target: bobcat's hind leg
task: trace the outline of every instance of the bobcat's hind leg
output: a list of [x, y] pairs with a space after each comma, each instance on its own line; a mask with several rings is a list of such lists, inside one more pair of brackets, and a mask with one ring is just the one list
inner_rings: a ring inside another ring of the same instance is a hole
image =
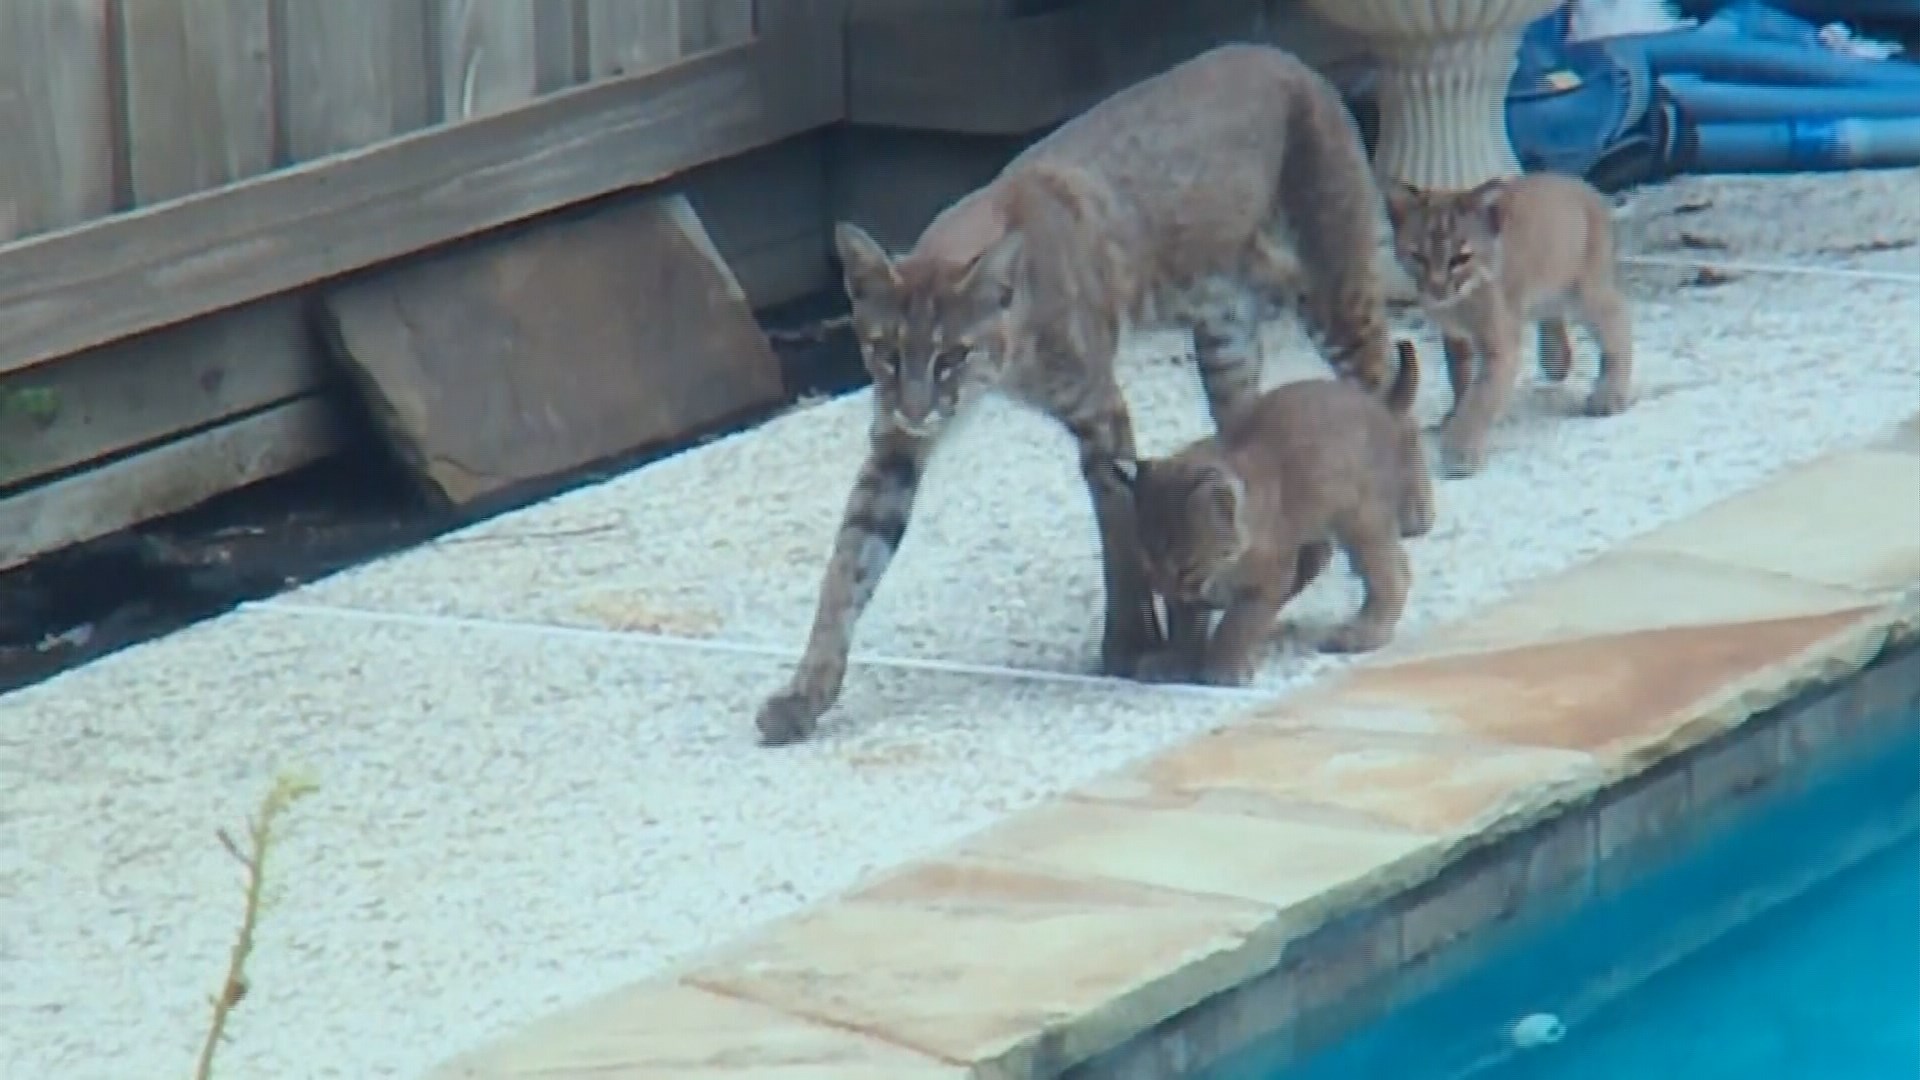
[[1184, 315], [1192, 333], [1196, 360], [1211, 416], [1217, 429], [1236, 410], [1259, 395], [1264, 363], [1261, 341], [1261, 303], [1250, 291], [1220, 281], [1189, 299]]

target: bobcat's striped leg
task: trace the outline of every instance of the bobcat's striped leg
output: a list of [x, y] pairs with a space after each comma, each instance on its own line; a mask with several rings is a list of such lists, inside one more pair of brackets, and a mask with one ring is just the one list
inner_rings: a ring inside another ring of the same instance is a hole
[[1165, 638], [1137, 546], [1133, 497], [1124, 477], [1138, 464], [1129, 412], [1116, 384], [1109, 379], [1101, 389], [1087, 398], [1085, 407], [1059, 418], [1079, 445], [1081, 469], [1091, 497], [1099, 530], [1105, 594], [1104, 630], [1101, 651], [1101, 670], [1108, 675], [1131, 677], [1141, 657], [1159, 650]]
[[787, 687], [764, 703], [756, 719], [764, 745], [780, 745], [804, 739], [814, 731], [821, 716], [837, 701], [843, 685], [853, 632], [905, 535], [932, 441], [903, 433], [876, 416], [866, 457], [849, 496], [824, 578], [805, 651]]

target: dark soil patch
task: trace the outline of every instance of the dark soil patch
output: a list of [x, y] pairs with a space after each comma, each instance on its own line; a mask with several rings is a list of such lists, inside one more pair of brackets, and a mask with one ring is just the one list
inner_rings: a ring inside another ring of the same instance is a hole
[[[576, 487], [604, 480], [718, 437], [754, 427], [785, 406], [668, 444], [596, 464], [495, 503], [456, 514], [430, 509], [418, 498], [367, 424], [353, 444], [365, 449], [222, 497], [189, 511], [49, 555], [0, 575], [0, 693], [23, 687], [104, 655], [361, 563], [413, 546], [453, 529]], [[845, 299], [832, 291], [761, 313], [782, 364], [787, 403], [850, 392], [867, 382], [845, 322]]]

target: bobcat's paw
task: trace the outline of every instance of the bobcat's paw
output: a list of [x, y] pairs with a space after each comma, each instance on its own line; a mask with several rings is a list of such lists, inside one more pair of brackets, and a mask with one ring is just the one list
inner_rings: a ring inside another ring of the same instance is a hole
[[1392, 626], [1375, 620], [1355, 618], [1340, 625], [1328, 633], [1321, 643], [1321, 651], [1347, 654], [1370, 652], [1382, 647], [1392, 638]]
[[772, 747], [790, 744], [808, 738], [817, 728], [817, 722], [826, 709], [803, 694], [787, 691], [769, 698], [761, 707], [756, 717], [756, 724], [760, 732], [762, 745]]

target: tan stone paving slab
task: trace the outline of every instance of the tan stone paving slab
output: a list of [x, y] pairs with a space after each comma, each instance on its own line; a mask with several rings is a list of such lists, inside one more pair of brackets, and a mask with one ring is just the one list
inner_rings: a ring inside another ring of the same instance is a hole
[[769, 1007], [670, 982], [649, 982], [626, 988], [539, 1021], [507, 1038], [455, 1058], [430, 1073], [429, 1080], [603, 1080], [612, 1076], [625, 1080], [964, 1080], [970, 1073], [962, 1066], [940, 1062], [898, 1046], [789, 1015]]
[[1874, 594], [1907, 589], [1920, 579], [1920, 455], [1892, 450], [1864, 450], [1830, 455], [1786, 473], [1767, 484], [1723, 500], [1707, 510], [1628, 542], [1617, 550], [1672, 552]]
[[1913, 626], [1912, 605], [1881, 601], [1776, 574], [1697, 561], [1695, 573], [1677, 573], [1667, 554], [1613, 554], [1568, 572], [1397, 655], [1384, 655], [1342, 679], [1288, 702], [1287, 713], [1311, 712], [1322, 725], [1460, 734], [1506, 742], [1587, 751], [1609, 766], [1637, 767], [1697, 742], [1815, 682], [1827, 681], [1863, 666], [1894, 632]]
[[1310, 919], [1394, 870], [1403, 859], [1435, 846], [1431, 837], [1396, 828], [1371, 827], [1363, 821], [1336, 823], [1283, 816], [1148, 806], [1064, 798], [1015, 815], [967, 842], [961, 851], [1076, 875], [1090, 875], [1185, 891], [1222, 895], [1267, 905], [1298, 920]]
[[779, 924], [683, 975], [689, 984], [773, 1006], [790, 1014], [869, 1034], [947, 1061], [972, 1064], [979, 1078], [1048, 1076], [1273, 965], [1277, 948], [1256, 939], [1272, 915], [1267, 905], [967, 858], [949, 857], [913, 865], [820, 909]]
[[1074, 793], [1077, 798], [1118, 801], [1160, 808], [1233, 808], [1299, 819], [1332, 809], [1389, 827], [1436, 835], [1467, 834], [1515, 810], [1516, 804], [1551, 797], [1556, 791], [1591, 788], [1598, 768], [1588, 753], [1378, 730], [1321, 728], [1310, 709], [1283, 709], [1269, 715], [1273, 723], [1252, 723], [1215, 730], [1135, 767], [1094, 780]]
[[1616, 550], [1529, 584], [1526, 588], [1467, 617], [1389, 646], [1372, 658], [1372, 666], [1551, 645], [1581, 646], [1584, 642], [1660, 630], [1698, 629], [1769, 622], [1871, 607], [1873, 601], [1855, 591], [1659, 550]]

